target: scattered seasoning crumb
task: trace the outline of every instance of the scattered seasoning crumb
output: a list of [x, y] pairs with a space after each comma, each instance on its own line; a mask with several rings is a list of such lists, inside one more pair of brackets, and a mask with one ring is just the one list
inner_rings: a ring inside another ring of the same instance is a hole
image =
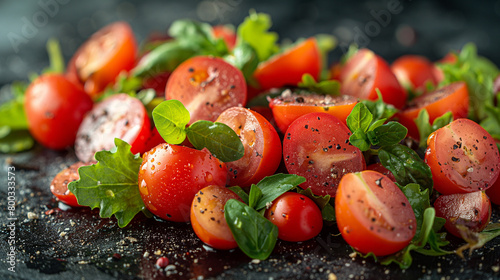
[[62, 237], [66, 236], [66, 232], [62, 232], [58, 235], [61, 237]]
[[156, 255], [161, 255], [162, 253], [162, 251], [160, 250], [158, 250], [153, 253]]
[[250, 262], [254, 264], [259, 264], [260, 262], [260, 260], [258, 259], [254, 259]]
[[491, 268], [495, 273], [500, 271], [500, 266], [492, 266]]
[[37, 214], [33, 212], [28, 212], [27, 214], [27, 218], [31, 220], [34, 220], [39, 218], [38, 214]]
[[356, 257], [357, 253], [355, 252], [353, 252], [349, 254], [349, 258], [350, 257], [354, 259]]
[[76, 223], [72, 220], [70, 220], [70, 224], [71, 226], [75, 226]]
[[328, 276], [328, 280], [337, 280], [337, 276], [333, 273], [330, 273]]
[[87, 261], [82, 260], [77, 263], [79, 264], [88, 264], [88, 261]]
[[150, 254], [147, 250], [145, 253], [144, 251], [143, 257], [147, 258], [147, 256], [148, 258]]

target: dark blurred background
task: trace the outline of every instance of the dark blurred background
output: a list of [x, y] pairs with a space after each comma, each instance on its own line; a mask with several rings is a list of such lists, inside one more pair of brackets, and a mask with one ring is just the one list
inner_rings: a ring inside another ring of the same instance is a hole
[[25, 79], [30, 72], [37, 72], [49, 64], [44, 45], [50, 37], [58, 37], [67, 61], [82, 42], [102, 26], [117, 20], [123, 20], [130, 23], [139, 41], [144, 40], [151, 31], [165, 31], [172, 21], [182, 18], [189, 18], [216, 24], [239, 24], [252, 8], [259, 12], [270, 13], [273, 21], [273, 30], [279, 33], [281, 39], [295, 39], [321, 33], [333, 34], [337, 37], [339, 45], [330, 57], [330, 62], [337, 60], [350, 43], [355, 42], [361, 46], [370, 48], [390, 61], [403, 54], [411, 53], [424, 55], [433, 60], [439, 59], [452, 49], [459, 49], [468, 41], [476, 42], [480, 53], [500, 65], [500, 0], [474, 1], [389, 0], [385, 1], [336, 1], [326, 0], [304, 1], [297, 0], [283, 1], [206, 0], [202, 1], [185, 0], [179, 1], [151, 1], [57, 0], [11, 1], [0, 1], [0, 85], [19, 79]]

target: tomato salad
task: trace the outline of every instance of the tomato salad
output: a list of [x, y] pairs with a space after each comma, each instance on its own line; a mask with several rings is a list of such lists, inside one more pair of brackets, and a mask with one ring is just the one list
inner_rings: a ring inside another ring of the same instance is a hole
[[[353, 48], [328, 69], [326, 55], [334, 46], [334, 38], [324, 35], [301, 39], [291, 45], [279, 46], [277, 34], [261, 26], [271, 26], [269, 15], [252, 12], [238, 27], [215, 26], [190, 20], [178, 20], [171, 25], [168, 34], [138, 46], [131, 28], [126, 22], [113, 23], [92, 35], [75, 53], [65, 71], [56, 41], [48, 43], [51, 66], [27, 85], [13, 84], [14, 99], [2, 105], [0, 117], [12, 120], [1, 122], [2, 152], [18, 152], [32, 147], [34, 140], [50, 149], [74, 148], [80, 161], [57, 174], [49, 188], [57, 199], [73, 207], [100, 208], [101, 217], [115, 216], [120, 227], [124, 227], [139, 213], [178, 223], [190, 222], [196, 235], [207, 245], [219, 250], [239, 248], [251, 258], [264, 260], [271, 254], [278, 239], [295, 243], [311, 239], [323, 230], [337, 232], [359, 255], [376, 257], [383, 264], [396, 263], [403, 268], [411, 266], [411, 253], [442, 255], [474, 248], [500, 234], [500, 226], [490, 222], [492, 203], [500, 204], [500, 102], [498, 68], [484, 57], [478, 56], [472, 43], [437, 63], [416, 55], [402, 56], [391, 65], [371, 50]], [[446, 232], [465, 240], [459, 249], [447, 247]]]

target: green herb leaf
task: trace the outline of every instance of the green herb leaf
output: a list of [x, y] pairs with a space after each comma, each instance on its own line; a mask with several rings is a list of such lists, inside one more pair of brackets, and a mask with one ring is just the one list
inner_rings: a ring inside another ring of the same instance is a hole
[[261, 198], [263, 195], [261, 189], [254, 184], [252, 184], [250, 190], [248, 203], [249, 207], [254, 208], [257, 204], [257, 203]]
[[258, 82], [254, 81], [253, 74], [257, 67], [259, 63], [259, 59], [256, 52], [252, 46], [245, 41], [241, 41], [238, 45], [236, 45], [231, 54], [224, 57], [226, 61], [242, 71], [247, 83], [254, 84], [254, 85]]
[[406, 137], [408, 129], [399, 123], [391, 121], [374, 129], [373, 131], [368, 131], [367, 136], [370, 141], [372, 145], [381, 146], [388, 146], [397, 144]]
[[227, 47], [223, 39], [214, 37], [211, 25], [207, 23], [202, 23], [192, 20], [184, 19], [173, 22], [168, 31], [171, 36], [182, 46], [186, 48], [195, 50], [198, 55], [212, 55], [222, 57], [228, 53]]
[[49, 58], [50, 63], [50, 67], [43, 70], [42, 73], [64, 73], [65, 69], [65, 65], [64, 60], [61, 49], [60, 50], [60, 45], [58, 40], [54, 38], [50, 38], [47, 42], [46, 46]]
[[312, 75], [308, 74], [304, 74], [302, 77], [302, 81], [298, 83], [298, 87], [303, 88], [311, 92], [319, 94], [324, 94], [337, 96], [340, 95], [340, 83], [335, 80], [328, 80], [317, 82]]
[[405, 146], [399, 144], [392, 146], [384, 146], [379, 151], [379, 158], [384, 167], [391, 171], [400, 185], [406, 185], [412, 183], [418, 184], [425, 189], [429, 189], [430, 194], [432, 191], [433, 183], [431, 171], [429, 167], [418, 155], [415, 151]]
[[380, 92], [377, 87], [376, 92], [377, 90], [378, 98], [376, 101], [366, 100], [362, 100], [359, 102], [363, 103], [372, 114], [373, 116], [372, 122], [375, 122], [381, 119], [388, 119], [392, 117], [398, 110], [394, 107], [391, 105], [384, 102], [383, 102], [381, 93]]
[[274, 174], [266, 177], [257, 183], [257, 187], [262, 191], [262, 196], [257, 203], [255, 207], [256, 210], [260, 210], [266, 207], [267, 204], [272, 202], [278, 197], [284, 193], [301, 184], [307, 180], [305, 178], [294, 174]]
[[180, 144], [185, 140], [186, 136], [186, 126], [190, 120], [190, 116], [189, 112], [180, 101], [176, 100], [166, 100], [159, 104], [153, 111], [153, 119], [156, 127], [159, 133], [166, 142], [170, 144]]
[[267, 259], [273, 250], [277, 241], [278, 231], [277, 226], [272, 223], [261, 215], [254, 209], [237, 200], [231, 199], [226, 202], [224, 210], [225, 219], [239, 247], [245, 254], [251, 258], [263, 260]]
[[373, 119], [373, 115], [368, 108], [361, 102], [356, 104], [347, 118], [347, 125], [350, 129], [353, 132], [359, 129], [363, 132], [367, 131], [371, 124]]
[[100, 151], [95, 154], [95, 159], [99, 162], [90, 166], [84, 166], [79, 169], [80, 179], [69, 184], [68, 189], [76, 196], [77, 200], [80, 205], [88, 206], [93, 209], [97, 207], [100, 208], [100, 216], [103, 218], [108, 218], [114, 215], [117, 219], [119, 227], [124, 227], [132, 220], [135, 215], [145, 209], [138, 187], [138, 176], [139, 170], [142, 160], [139, 154], [134, 155], [130, 151], [130, 145], [119, 139], [115, 139], [115, 145], [117, 146], [110, 151]]
[[417, 228], [415, 238], [419, 236], [420, 231], [422, 227], [424, 215], [424, 211], [430, 207], [429, 191], [430, 190], [426, 189], [422, 191], [419, 185], [414, 183], [411, 183], [402, 187], [398, 185], [401, 189], [407, 198], [414, 212], [416, 219], [417, 224]]
[[361, 128], [356, 129], [358, 130], [353, 131], [351, 136], [349, 138], [349, 142], [354, 146], [358, 148], [363, 152], [369, 150], [371, 146], [370, 142], [366, 134], [366, 133], [363, 132]]
[[469, 249], [469, 255], [472, 254], [473, 250], [480, 248], [486, 244], [489, 241], [499, 236], [500, 236], [500, 223], [492, 223], [487, 226], [483, 231], [479, 233], [471, 231], [468, 227], [461, 225], [456, 225], [462, 237], [467, 243], [456, 250], [456, 253], [463, 258], [463, 251]]
[[0, 153], [15, 153], [25, 151], [31, 149], [34, 145], [34, 140], [28, 130], [11, 130], [9, 126], [2, 126], [0, 129]]
[[245, 204], [249, 204], [249, 196], [241, 187], [237, 186], [230, 186], [232, 187], [227, 187], [234, 192], [242, 199]]
[[350, 44], [347, 50], [341, 58], [340, 62], [342, 66], [343, 65], [352, 57], [356, 54], [359, 50], [358, 46], [355, 44]]
[[308, 197], [314, 201], [318, 206], [321, 210], [323, 219], [325, 221], [332, 222], [336, 220], [335, 215], [335, 211], [333, 205], [330, 203], [334, 203], [333, 199], [332, 201], [330, 195], [321, 196], [319, 195], [315, 195], [310, 188], [305, 189], [305, 190], [301, 188], [297, 188], [297, 192]]
[[432, 125], [430, 123], [429, 115], [426, 109], [422, 109], [419, 113], [418, 117], [414, 120], [419, 132], [420, 138], [420, 142], [419, 146], [423, 148], [427, 147], [427, 139], [431, 133], [440, 128], [445, 126], [453, 121], [453, 114], [450, 112], [448, 112], [439, 117], [435, 119]]
[[372, 123], [369, 128], [368, 131], [372, 131], [381, 126], [385, 123], [387, 119], [385, 118], [381, 119], [380, 119], [373, 122]]
[[[499, 107], [487, 106], [485, 107], [485, 111], [487, 115], [487, 116], [480, 124], [485, 130], [489, 132], [492, 137], [500, 141], [500, 103], [498, 101]], [[499, 101], [500, 101], [500, 94], [499, 96]]]
[[237, 160], [243, 157], [244, 153], [244, 146], [236, 133], [230, 127], [223, 123], [200, 120], [192, 124], [186, 129], [187, 136], [192, 145], [198, 149], [206, 148], [220, 160], [224, 162], [228, 162]]
[[278, 52], [279, 48], [277, 44], [278, 37], [277, 33], [268, 31], [272, 24], [270, 16], [263, 13], [256, 13], [255, 11], [251, 11], [249, 16], [237, 27], [238, 40], [246, 41], [257, 53], [259, 61], [265, 61], [272, 55]]

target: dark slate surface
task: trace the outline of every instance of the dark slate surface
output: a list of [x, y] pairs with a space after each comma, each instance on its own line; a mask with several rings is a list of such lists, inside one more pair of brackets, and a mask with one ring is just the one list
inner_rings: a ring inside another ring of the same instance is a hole
[[[339, 279], [500, 279], [500, 239], [475, 252], [465, 260], [453, 255], [435, 258], [415, 256], [414, 266], [404, 272], [395, 266], [386, 267], [376, 264], [372, 259], [350, 258], [351, 250], [342, 239], [334, 227], [326, 227], [316, 239], [298, 244], [280, 242], [268, 261], [253, 262], [237, 250], [226, 252], [213, 251], [203, 246], [188, 226], [138, 217], [128, 228], [120, 229], [113, 220], [99, 218], [96, 211], [59, 208], [48, 188], [51, 180], [58, 171], [76, 160], [73, 151], [55, 152], [36, 147], [31, 151], [14, 155], [0, 155], [0, 219], [2, 223], [0, 247], [0, 279], [165, 279], [207, 278], [230, 279], [332, 279], [334, 275]], [[271, 14], [274, 22], [273, 28], [283, 38], [294, 39], [320, 33], [336, 34], [342, 47], [354, 41], [374, 50], [390, 61], [405, 53], [423, 54], [432, 59], [438, 59], [451, 49], [457, 49], [469, 41], [474, 41], [482, 54], [499, 64], [500, 1], [370, 1], [345, 3], [338, 1], [244, 1], [240, 0], [176, 1], [111, 1], [41, 0], [37, 1], [0, 1], [0, 85], [19, 79], [25, 79], [29, 71], [37, 72], [48, 64], [44, 46], [49, 37], [59, 37], [66, 58], [70, 57], [81, 42], [100, 27], [117, 19], [130, 22], [139, 40], [144, 39], [151, 30], [164, 31], [173, 20], [186, 17], [216, 23], [239, 23], [247, 15], [250, 8]], [[9, 165], [15, 167], [17, 189], [16, 196], [16, 273], [9, 272], [6, 254], [8, 250], [7, 173]], [[166, 256], [175, 267], [172, 271], [158, 270], [154, 265], [158, 256]], [[334, 62], [343, 52], [338, 47], [330, 59]], [[493, 220], [499, 221], [500, 208], [496, 205]], [[453, 247], [461, 244], [459, 240], [452, 239]]]

